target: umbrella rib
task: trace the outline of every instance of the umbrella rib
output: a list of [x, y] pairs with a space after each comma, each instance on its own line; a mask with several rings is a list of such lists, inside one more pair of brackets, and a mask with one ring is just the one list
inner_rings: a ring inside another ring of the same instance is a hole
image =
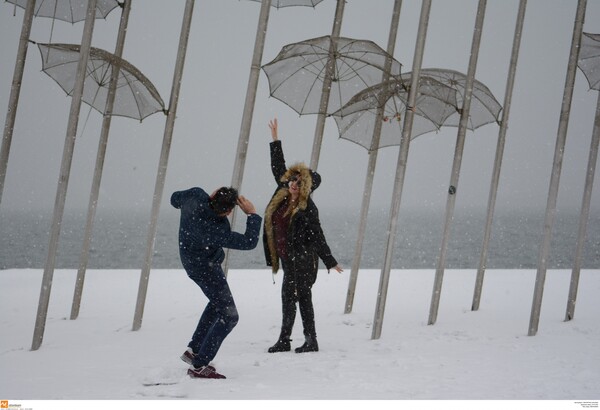
[[[142, 119], [146, 117], [142, 115], [141, 105], [138, 100], [136, 93], [132, 92], [132, 95], [134, 99], [137, 110], [139, 114], [140, 119]], [[132, 91], [133, 91], [132, 83], [129, 78], [125, 75], [121, 73], [120, 75], [122, 75], [125, 80], [125, 81], [129, 87], [127, 88]]]

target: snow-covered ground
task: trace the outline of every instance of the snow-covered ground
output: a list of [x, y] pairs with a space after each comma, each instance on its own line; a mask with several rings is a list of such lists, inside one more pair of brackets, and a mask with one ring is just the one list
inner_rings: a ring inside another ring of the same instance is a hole
[[[378, 270], [361, 270], [352, 314], [343, 314], [349, 274], [322, 271], [313, 291], [320, 352], [307, 354], [283, 353], [270, 355], [265, 351], [278, 337], [280, 318], [280, 275], [273, 286], [269, 270], [231, 270], [228, 277], [240, 312], [240, 322], [224, 343], [214, 363], [218, 370], [227, 376], [226, 380], [191, 380], [186, 375], [187, 367], [180, 359], [207, 299], [182, 270], [152, 270], [142, 329], [131, 331], [140, 272], [136, 270], [89, 270], [87, 276], [79, 319], [69, 320], [76, 270], [59, 270], [55, 272], [44, 341], [39, 351], [30, 350], [43, 270], [0, 270], [0, 329], [0, 400], [128, 400], [132, 399], [255, 400], [335, 399], [340, 400], [534, 400], [567, 401], [572, 409], [582, 405], [578, 401], [600, 399], [600, 270], [582, 270], [574, 321], [563, 322], [571, 271], [548, 270], [538, 335], [527, 336], [535, 277], [535, 270], [489, 270], [486, 274], [480, 311], [470, 311], [475, 270], [446, 270], [437, 324], [427, 325], [434, 270], [392, 270], [381, 339], [370, 340], [379, 278]], [[299, 316], [293, 333], [293, 347], [303, 343]], [[156, 382], [176, 382], [171, 385], [144, 386]]]

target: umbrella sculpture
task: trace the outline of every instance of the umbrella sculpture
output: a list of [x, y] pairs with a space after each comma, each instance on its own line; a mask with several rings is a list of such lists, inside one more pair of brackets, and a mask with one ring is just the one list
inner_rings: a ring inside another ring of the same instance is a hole
[[[471, 106], [469, 112], [469, 119], [467, 125], [467, 129], [474, 130], [484, 125], [498, 121], [502, 107], [493, 95], [489, 88], [479, 81], [475, 80], [473, 85]], [[458, 106], [462, 108], [467, 79], [466, 75], [457, 71], [445, 69], [431, 68], [421, 70], [421, 75], [433, 78], [440, 82], [457, 90], [458, 94]], [[461, 115], [460, 108], [455, 114], [451, 116], [444, 122], [443, 126], [458, 126]]]
[[[585, 185], [582, 203], [576, 249], [570, 284], [565, 321], [573, 320], [581, 267], [581, 262], [585, 241], [591, 202], [592, 192], [600, 139], [600, 93], [599, 91], [595, 114], [595, 118], [589, 154]], [[583, 33], [579, 55], [578, 66], [582, 71], [588, 80], [590, 88], [595, 90], [600, 91], [600, 34], [595, 34]]]
[[[10, 150], [22, 80], [33, 16], [42, 17], [53, 17], [53, 25], [55, 19], [59, 19], [74, 23], [85, 19], [88, 0], [75, 1], [71, 0], [24, 0], [5, 0], [25, 9], [22, 28], [17, 55], [5, 125], [0, 153], [0, 202], [1, 202]], [[94, 18], [104, 18], [119, 4], [117, 0], [101, 0], [95, 2], [96, 13]], [[67, 5], [78, 12], [66, 12], [65, 5]], [[52, 13], [48, 13], [48, 8], [52, 9]]]
[[[321, 85], [325, 78], [326, 67], [330, 54], [331, 36], [323, 36], [284, 46], [275, 59], [262, 67], [268, 78], [271, 95], [292, 108], [299, 114], [318, 114], [320, 109]], [[342, 37], [334, 39], [332, 87], [329, 100], [327, 114], [337, 111], [353, 96], [362, 90], [380, 82], [386, 59], [388, 54], [375, 43], [367, 40], [359, 40]], [[391, 75], [400, 75], [401, 64], [394, 59], [390, 71]]]
[[[406, 109], [410, 87], [411, 75], [403, 75], [401, 79], [397, 79], [375, 85], [362, 91], [352, 98], [344, 107], [332, 114], [338, 127], [340, 138], [354, 142], [366, 148], [371, 149], [372, 130], [374, 129], [378, 108], [383, 107], [384, 113], [382, 119], [383, 123], [379, 148], [400, 144], [403, 118], [402, 114]], [[417, 102], [414, 108], [415, 116], [411, 135], [412, 139], [425, 133], [438, 130], [445, 123], [448, 118], [456, 113], [458, 108], [457, 90], [444, 84], [430, 77], [420, 76], [419, 81], [419, 88]]]
[[[365, 88], [379, 83], [384, 72], [394, 75], [400, 75], [401, 64], [393, 59], [388, 72], [385, 61], [391, 56], [374, 42], [335, 36], [323, 36], [284, 46], [276, 58], [262, 67], [269, 80], [270, 95], [285, 103], [301, 115], [306, 114], [318, 114], [310, 166], [313, 170], [317, 168], [325, 116], [338, 110], [353, 96]], [[341, 19], [344, 1], [339, 0], [336, 12], [336, 23]], [[334, 24], [334, 29], [339, 28], [339, 24]]]
[[[45, 17], [59, 20], [71, 23], [75, 23], [86, 19], [86, 12], [88, 0], [81, 0], [77, 1], [69, 0], [37, 0], [35, 5], [34, 14], [38, 17]], [[117, 0], [96, 0], [96, 11], [95, 18], [105, 18], [115, 8], [120, 5]], [[6, 0], [6, 2], [11, 3], [22, 8], [26, 8], [28, 0]]]
[[[104, 50], [92, 47], [86, 68], [83, 101], [104, 115], [112, 70], [118, 68], [119, 72], [116, 89], [115, 100], [112, 115], [128, 117], [141, 120], [154, 113], [165, 110], [164, 103], [154, 85], [135, 67], [124, 59]], [[38, 44], [43, 63], [42, 71], [55, 80], [68, 95], [72, 95], [76, 69], [79, 58], [80, 46], [75, 44]]]
[[[412, 74], [408, 73], [399, 78], [373, 86], [361, 92], [354, 97], [341, 109], [333, 115], [339, 130], [340, 138], [346, 139], [356, 143], [370, 150], [396, 145], [400, 145], [403, 131], [404, 121], [403, 113], [406, 112], [412, 80]], [[411, 130], [411, 139], [428, 132], [438, 131], [448, 118], [458, 111], [458, 103], [457, 90], [430, 77], [420, 76], [418, 80], [419, 87], [415, 105], [412, 109], [414, 113]], [[364, 235], [358, 234], [346, 303], [345, 312], [350, 313], [352, 306], [360, 262], [360, 256]], [[378, 148], [373, 147], [373, 131], [377, 125], [377, 121], [382, 121]], [[366, 221], [366, 212], [363, 210], [358, 233], [363, 232]], [[379, 113], [383, 107], [383, 115], [378, 118]], [[368, 207], [368, 203], [362, 203], [364, 208]]]
[[[151, 82], [135, 67], [126, 61], [110, 53], [100, 49], [90, 47], [89, 55], [83, 71], [83, 87], [80, 99], [103, 114], [124, 116], [140, 120], [156, 112], [165, 111], [164, 102]], [[68, 44], [38, 44], [43, 63], [42, 70], [57, 82], [62, 89], [69, 95], [73, 95], [77, 77], [81, 49], [80, 45]], [[54, 233], [51, 240], [53, 244], [49, 250], [49, 262], [46, 267], [46, 271], [52, 271], [55, 257], [58, 239], [58, 233]], [[34, 344], [37, 349], [41, 341], [41, 335], [34, 336]], [[118, 74], [114, 79], [113, 91], [109, 92], [112, 77], [118, 70]], [[107, 104], [107, 97], [112, 94], [115, 103]], [[78, 305], [72, 312], [72, 319], [78, 315]], [[98, 165], [94, 185], [99, 185]], [[78, 271], [78, 280], [82, 283], [82, 278]]]

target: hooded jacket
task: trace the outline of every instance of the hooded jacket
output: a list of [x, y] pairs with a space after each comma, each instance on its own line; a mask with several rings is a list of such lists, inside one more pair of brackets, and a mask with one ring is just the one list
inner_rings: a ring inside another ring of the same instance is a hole
[[275, 274], [279, 268], [279, 259], [276, 252], [274, 229], [272, 219], [273, 214], [283, 202], [287, 200], [289, 194], [287, 183], [290, 177], [295, 174], [300, 174], [302, 181], [297, 206], [291, 211], [286, 244], [288, 256], [288, 265], [295, 271], [303, 270], [316, 274], [318, 267], [318, 258], [321, 258], [327, 269], [335, 267], [338, 263], [332, 255], [323, 233], [320, 223], [317, 208], [310, 195], [321, 183], [321, 176], [301, 163], [296, 163], [287, 170], [280, 140], [270, 142], [271, 162], [271, 168], [278, 186], [265, 212], [265, 218], [263, 242], [267, 266], [271, 266]]
[[256, 214], [250, 214], [247, 219], [246, 230], [244, 234], [232, 231], [227, 217], [216, 214], [209, 204], [210, 197], [202, 188], [196, 187], [187, 190], [174, 192], [171, 197], [171, 206], [181, 210], [179, 234], [179, 247], [181, 259], [185, 269], [190, 264], [208, 266], [221, 263], [224, 258], [223, 248], [246, 250], [254, 249], [257, 245], [262, 217]]

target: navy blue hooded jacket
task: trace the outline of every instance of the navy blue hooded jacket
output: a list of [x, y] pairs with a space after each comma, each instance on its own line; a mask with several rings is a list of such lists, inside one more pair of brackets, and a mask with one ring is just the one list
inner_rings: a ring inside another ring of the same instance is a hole
[[245, 234], [232, 231], [227, 217], [217, 215], [209, 205], [210, 197], [202, 188], [196, 187], [187, 190], [174, 192], [171, 197], [171, 205], [181, 211], [179, 234], [179, 246], [181, 259], [185, 268], [192, 263], [196, 267], [200, 265], [209, 267], [222, 262], [224, 258], [223, 248], [246, 250], [254, 249], [257, 245], [262, 218], [256, 214], [248, 214]]

